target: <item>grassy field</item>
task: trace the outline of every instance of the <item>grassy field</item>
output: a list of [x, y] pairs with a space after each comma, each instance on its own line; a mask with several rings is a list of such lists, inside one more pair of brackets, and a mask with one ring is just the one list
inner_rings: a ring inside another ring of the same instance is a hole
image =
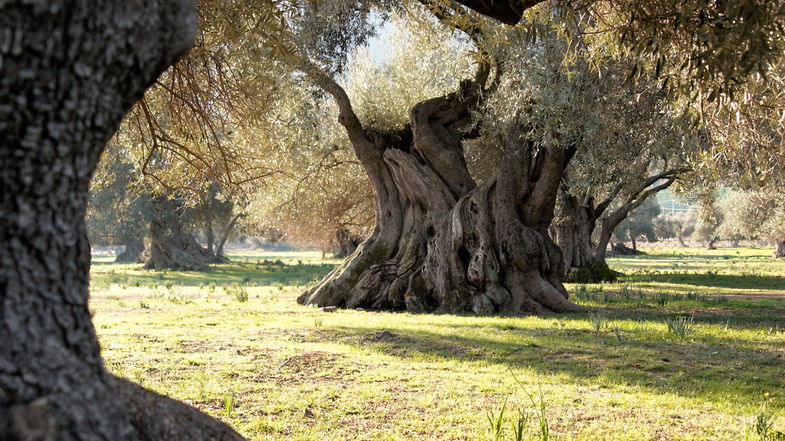
[[[296, 294], [330, 270], [338, 261], [319, 259], [318, 253], [264, 253], [233, 256], [233, 262], [202, 273], [146, 272], [133, 265], [114, 265], [109, 257], [96, 257], [92, 269], [92, 307], [105, 358], [111, 371], [191, 404], [226, 421], [253, 440], [514, 440], [514, 422], [525, 422], [521, 439], [588, 440], [743, 440], [772, 439], [785, 428], [785, 264], [773, 261], [770, 249], [675, 250], [654, 249], [646, 257], [610, 259], [611, 267], [628, 274], [615, 284], [568, 286], [577, 302], [593, 308], [591, 313], [527, 317], [478, 317], [447, 315], [418, 315], [347, 310], [330, 313], [295, 304]], [[490, 431], [503, 409], [500, 438]]]

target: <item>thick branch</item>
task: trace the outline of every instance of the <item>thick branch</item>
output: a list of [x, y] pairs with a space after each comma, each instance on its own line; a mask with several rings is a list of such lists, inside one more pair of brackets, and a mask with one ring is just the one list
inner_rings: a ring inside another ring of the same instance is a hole
[[[677, 175], [686, 171], [686, 168], [680, 168], [661, 172], [646, 179], [627, 200], [623, 205], [608, 216], [602, 222], [600, 237], [595, 253], [595, 260], [598, 261], [604, 260], [607, 246], [613, 232], [616, 228], [629, 214], [633, 210], [641, 205], [651, 196], [671, 186], [677, 178]], [[649, 186], [661, 179], [667, 179], [662, 184], [652, 187]]]
[[508, 25], [516, 25], [522, 17], [524, 11], [541, 2], [543, 0], [455, 0], [458, 2], [472, 9], [481, 14], [497, 20]]
[[594, 208], [594, 212], [593, 213], [594, 219], [598, 219], [605, 211], [624, 187], [623, 183], [620, 183], [615, 186], [604, 200]]
[[349, 97], [344, 88], [337, 83], [331, 76], [324, 72], [308, 60], [302, 60], [300, 68], [315, 83], [334, 98], [338, 107], [339, 111], [338, 121], [346, 128], [348, 135], [354, 146], [363, 145], [369, 142], [367, 138], [365, 129], [354, 111]]

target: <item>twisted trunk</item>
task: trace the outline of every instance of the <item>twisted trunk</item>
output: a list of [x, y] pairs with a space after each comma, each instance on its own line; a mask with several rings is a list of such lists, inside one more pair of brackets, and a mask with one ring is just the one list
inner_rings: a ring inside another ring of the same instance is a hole
[[430, 311], [458, 313], [519, 313], [580, 310], [569, 300], [560, 279], [563, 270], [560, 252], [548, 235], [558, 185], [565, 168], [574, 151], [548, 146], [537, 149], [526, 138], [510, 135], [506, 137], [505, 161], [495, 177], [478, 187], [469, 173], [464, 159], [461, 130], [469, 120], [469, 109], [480, 98], [479, 82], [464, 82], [459, 92], [422, 102], [412, 109], [409, 127], [397, 133], [371, 133], [362, 127], [342, 89], [328, 79], [320, 78], [322, 86], [336, 98], [341, 112], [339, 120], [346, 127], [356, 152], [372, 183], [376, 198], [376, 226], [371, 236], [358, 247], [354, 254], [317, 285], [299, 296], [299, 303], [352, 308], [405, 309], [415, 312]]
[[241, 439], [232, 429], [193, 409], [109, 375], [103, 365], [88, 305], [90, 252], [84, 221], [89, 181], [104, 146], [127, 111], [159, 73], [190, 47], [195, 27], [193, 5], [186, 1], [150, 2], [8, 0], [0, 3], [0, 189], [0, 315], [0, 439], [9, 441], [36, 440], [83, 441]]
[[145, 269], [153, 269], [157, 270], [170, 269], [189, 271], [200, 271], [206, 269], [207, 263], [211, 260], [209, 252], [198, 243], [193, 235], [185, 231], [177, 202], [163, 197], [155, 197], [152, 202], [152, 209], [153, 215], [150, 224], [150, 246], [146, 258]]
[[337, 258], [344, 258], [352, 254], [359, 246], [362, 242], [362, 238], [352, 233], [342, 226], [336, 231], [336, 246], [337, 250], [333, 256]]
[[226, 263], [230, 261], [225, 254], [225, 246], [237, 225], [238, 221], [247, 215], [244, 213], [239, 213], [234, 216], [226, 227], [216, 247], [215, 252], [212, 258], [212, 263]]
[[781, 258], [785, 257], [785, 241], [779, 241], [777, 242], [776, 243], [776, 249], [774, 253], [774, 257], [777, 258]]
[[604, 259], [595, 259], [595, 248], [592, 242], [592, 236], [598, 219], [619, 191], [617, 190], [605, 201], [596, 207], [591, 197], [584, 204], [576, 197], [565, 191], [561, 193], [557, 219], [554, 222], [555, 240], [562, 253], [563, 261], [566, 272], [565, 281], [580, 283], [596, 283], [604, 281], [614, 281], [617, 277], [616, 273], [610, 269]]
[[141, 239], [131, 239], [126, 242], [124, 251], [116, 256], [115, 263], [138, 263], [142, 262], [142, 257], [145, 250], [144, 241]]

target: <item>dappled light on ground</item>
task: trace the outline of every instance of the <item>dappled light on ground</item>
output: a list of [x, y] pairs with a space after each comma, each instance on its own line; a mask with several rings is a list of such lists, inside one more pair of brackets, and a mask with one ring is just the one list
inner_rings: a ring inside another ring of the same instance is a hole
[[[763, 404], [780, 416], [785, 408], [785, 283], [773, 273], [785, 274], [785, 263], [764, 262], [772, 269], [748, 275], [732, 275], [733, 269], [756, 263], [765, 251], [745, 250], [730, 259], [708, 255], [689, 256], [690, 262], [666, 253], [630, 259], [611, 259], [611, 266], [628, 274], [615, 284], [568, 286], [577, 303], [593, 308], [589, 313], [526, 317], [488, 317], [339, 310], [331, 313], [294, 303], [303, 288], [328, 272], [338, 261], [321, 261], [318, 254], [249, 254], [204, 273], [140, 271], [136, 265], [93, 265], [92, 310], [110, 371], [182, 400], [227, 421], [253, 440], [488, 440], [486, 412], [499, 410], [506, 396], [508, 409], [520, 409], [533, 415], [536, 408], [525, 393], [542, 394], [552, 438], [589, 440], [746, 439]], [[659, 274], [642, 273], [648, 259]], [[534, 440], [539, 434], [532, 419], [528, 432]]]

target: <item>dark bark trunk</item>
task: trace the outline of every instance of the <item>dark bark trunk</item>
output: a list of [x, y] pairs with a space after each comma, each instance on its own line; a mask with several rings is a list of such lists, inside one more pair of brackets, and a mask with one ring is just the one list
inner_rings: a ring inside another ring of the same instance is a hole
[[88, 287], [90, 255], [84, 220], [90, 178], [104, 146], [127, 111], [157, 75], [189, 47], [195, 27], [193, 5], [186, 1], [149, 2], [8, 0], [0, 3], [0, 189], [0, 331], [0, 440], [108, 441], [210, 439], [241, 440], [240, 436], [225, 425], [192, 409], [109, 375], [103, 365], [88, 305]]
[[547, 234], [561, 177], [573, 151], [548, 145], [538, 149], [521, 136], [508, 136], [504, 163], [495, 178], [478, 187], [469, 173], [464, 159], [460, 130], [469, 120], [469, 106], [478, 99], [478, 83], [465, 82], [460, 92], [420, 103], [411, 111], [410, 128], [395, 134], [368, 133], [359, 123], [343, 90], [329, 80], [321, 78], [322, 86], [337, 99], [341, 113], [340, 121], [346, 127], [356, 152], [373, 184], [376, 198], [377, 222], [372, 234], [353, 255], [317, 285], [300, 296], [299, 303], [353, 308], [396, 309], [458, 313], [520, 313], [581, 310], [567, 299], [567, 293], [561, 282], [563, 268], [560, 252]]
[[707, 244], [707, 249], [711, 250], [715, 250], [716, 248], [716, 242], [720, 239], [717, 237], [712, 237]]
[[213, 259], [215, 256], [215, 248], [214, 241], [215, 243], [213, 224], [213, 220], [211, 215], [208, 209], [208, 213], [206, 216], [205, 225], [205, 229], [207, 244], [206, 250], [208, 258]]
[[237, 225], [240, 219], [247, 215], [244, 213], [237, 213], [232, 219], [226, 227], [221, 238], [218, 243], [215, 254], [213, 258], [214, 263], [225, 263], [230, 260], [225, 256], [225, 246], [231, 236]]
[[637, 249], [637, 244], [635, 236], [631, 233], [630, 234], [630, 240], [632, 245], [632, 249], [637, 255], [638, 250]]
[[624, 243], [620, 242], [619, 243], [613, 244], [611, 248], [611, 254], [614, 256], [627, 256], [640, 255], [644, 254], [644, 253], [635, 249], [627, 247]]
[[561, 250], [564, 264], [566, 269], [585, 267], [593, 264], [593, 247], [590, 239], [596, 224], [593, 205], [590, 200], [587, 204], [581, 204], [577, 197], [563, 191], [560, 198], [558, 214], [553, 224], [555, 232], [555, 241]]
[[503, 23], [510, 25], [514, 25], [519, 22], [525, 10], [541, 2], [543, 0], [456, 0], [460, 3], [474, 10], [479, 13], [498, 20]]
[[604, 259], [595, 260], [594, 246], [592, 242], [592, 235], [595, 228], [597, 218], [612, 200], [615, 194], [595, 208], [592, 198], [582, 204], [578, 198], [564, 191], [561, 196], [558, 206], [559, 213], [553, 224], [555, 241], [562, 253], [564, 266], [566, 270], [565, 280], [569, 282], [582, 283], [594, 283], [617, 280], [616, 273], [610, 269]]
[[776, 248], [774, 253], [774, 257], [777, 258], [781, 258], [785, 257], [785, 241], [779, 241], [777, 242], [776, 243]]
[[145, 250], [144, 241], [141, 239], [131, 239], [126, 242], [125, 249], [122, 253], [118, 254], [115, 260], [115, 263], [141, 263], [143, 254]]
[[342, 227], [337, 230], [336, 235], [336, 251], [333, 257], [340, 258], [344, 258], [354, 253], [362, 242], [362, 238], [350, 232], [345, 228]]
[[152, 202], [152, 219], [150, 223], [150, 246], [146, 256], [145, 269], [152, 269], [156, 270], [171, 269], [189, 271], [200, 271], [205, 270], [210, 259], [208, 251], [198, 243], [193, 235], [185, 231], [181, 217], [180, 208], [176, 200], [172, 200], [161, 197], [155, 197]]

